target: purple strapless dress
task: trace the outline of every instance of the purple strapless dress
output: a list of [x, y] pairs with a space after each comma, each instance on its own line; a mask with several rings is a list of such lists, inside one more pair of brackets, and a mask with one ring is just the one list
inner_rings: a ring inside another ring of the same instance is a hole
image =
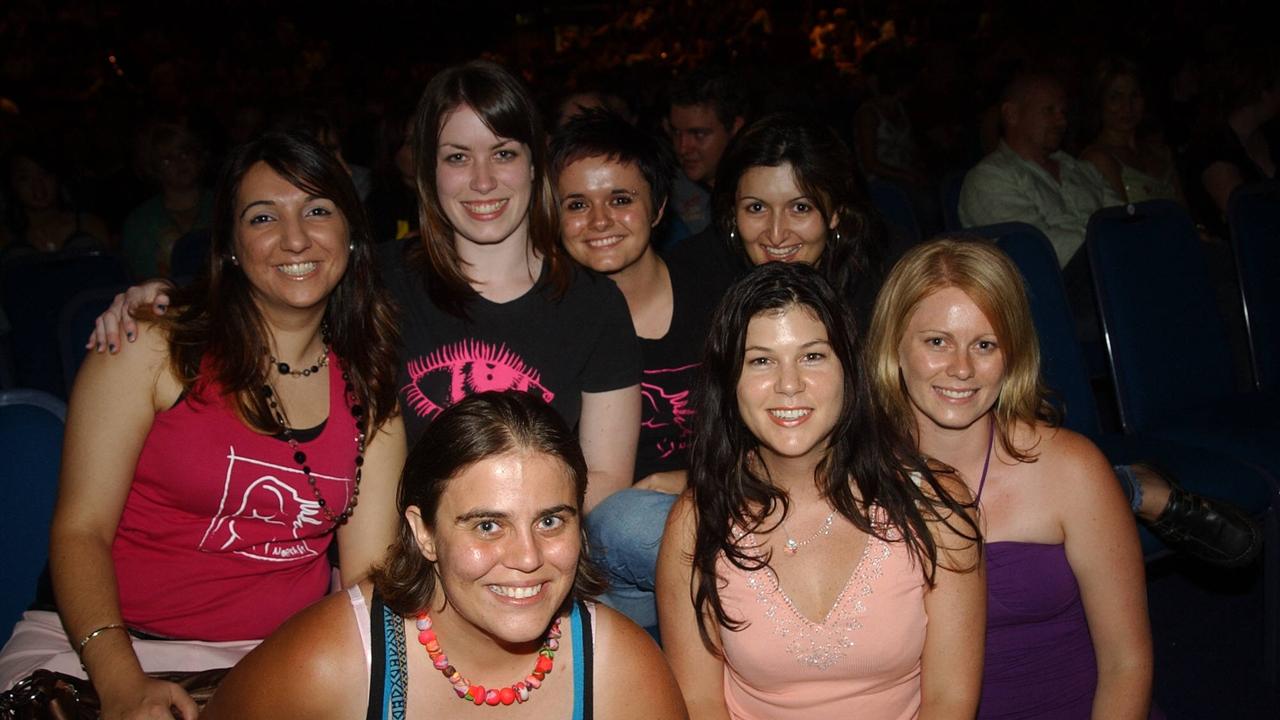
[[[1096, 660], [1078, 585], [1061, 544], [1055, 545], [1005, 541], [986, 544], [988, 617], [983, 684], [977, 720], [1089, 720], [1097, 682]], [[1163, 720], [1164, 714], [1153, 706], [1149, 718]]]
[[1088, 720], [1097, 683], [1096, 661], [1077, 582], [1065, 556], [1064, 546], [1016, 542], [995, 542], [987, 545], [988, 618], [983, 686], [978, 715], [979, 720], [1007, 720], [1015, 718], [1036, 718], [1042, 720]]

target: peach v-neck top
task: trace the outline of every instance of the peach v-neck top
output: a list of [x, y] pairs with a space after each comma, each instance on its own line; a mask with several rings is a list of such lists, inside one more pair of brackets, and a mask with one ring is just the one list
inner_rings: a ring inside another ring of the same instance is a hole
[[729, 616], [749, 623], [738, 631], [720, 628], [726, 660], [724, 684], [727, 709], [735, 720], [812, 720], [816, 717], [847, 717], [862, 720], [905, 720], [918, 717], [920, 702], [920, 671], [927, 621], [923, 602], [925, 587], [923, 576], [896, 534], [890, 543], [869, 535], [861, 558], [826, 617], [819, 624], [804, 616], [793, 605], [770, 567], [747, 573], [721, 557], [717, 573], [728, 583], [719, 594]]

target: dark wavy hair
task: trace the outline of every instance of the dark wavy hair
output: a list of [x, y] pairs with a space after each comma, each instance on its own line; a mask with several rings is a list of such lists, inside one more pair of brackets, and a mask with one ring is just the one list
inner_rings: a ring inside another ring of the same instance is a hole
[[775, 113], [762, 118], [738, 133], [727, 148], [718, 167], [712, 202], [714, 219], [721, 236], [728, 241], [733, 255], [750, 264], [737, 232], [736, 213], [738, 185], [743, 175], [752, 168], [791, 165], [797, 185], [815, 204], [826, 225], [834, 215], [838, 219], [835, 231], [830, 234], [817, 267], [843, 297], [852, 297], [868, 282], [873, 289], [879, 285], [887, 236], [881, 217], [871, 204], [865, 184], [848, 148], [831, 128], [789, 113]]
[[[968, 513], [971, 506], [953, 498], [920, 456], [911, 438], [901, 433], [876, 400], [866, 375], [859, 369], [853, 326], [841, 298], [813, 267], [804, 264], [770, 263], [758, 267], [731, 287], [712, 317], [695, 402], [695, 429], [691, 445], [689, 482], [696, 511], [696, 534], [692, 562], [695, 573], [692, 592], [702, 638], [711, 647], [708, 614], [721, 626], [735, 631], [745, 624], [728, 616], [718, 595], [723, 583], [715, 568], [720, 557], [749, 573], [767, 566], [771, 558], [735, 535], [735, 528], [770, 531], [765, 519], [781, 504], [783, 518], [789, 511], [789, 495], [772, 484], [763, 463], [755, 461], [758, 442], [740, 416], [736, 390], [742, 370], [747, 326], [753, 317], [799, 306], [824, 324], [833, 353], [842, 367], [844, 379], [840, 412], [831, 434], [827, 454], [815, 469], [814, 481], [824, 498], [855, 527], [887, 542], [901, 538], [931, 586], [938, 566], [938, 549], [929, 525], [940, 522], [977, 543], [981, 535]], [[872, 506], [883, 511], [884, 524], [872, 520]], [[910, 474], [919, 473], [919, 486]]]
[[[174, 312], [153, 319], [169, 333], [170, 363], [186, 388], [200, 399], [207, 381], [216, 380], [224, 392], [235, 396], [238, 413], [253, 427], [274, 433], [280, 429], [261, 391], [273, 370], [267, 367], [269, 329], [252, 296], [252, 287], [244, 272], [233, 264], [239, 189], [247, 172], [261, 162], [299, 189], [334, 202], [347, 224], [351, 248], [346, 271], [328, 298], [325, 316], [333, 351], [339, 356], [375, 429], [396, 413], [395, 369], [398, 356], [399, 331], [393, 308], [376, 276], [370, 233], [362, 204], [348, 174], [333, 154], [311, 137], [296, 133], [266, 133], [234, 150], [223, 167], [216, 187], [209, 260], [206, 272], [189, 288], [177, 290], [173, 299]], [[210, 361], [212, 376], [202, 375], [202, 362]]]
[[551, 164], [553, 178], [558, 178], [565, 168], [576, 161], [592, 157], [604, 157], [611, 161], [636, 167], [649, 185], [652, 211], [656, 214], [667, 201], [676, 166], [674, 156], [668, 144], [629, 123], [619, 115], [611, 111], [592, 108], [583, 111], [565, 124], [554, 136], [551, 143]]
[[497, 137], [519, 141], [527, 147], [533, 169], [528, 230], [531, 248], [547, 262], [547, 276], [557, 299], [568, 289], [572, 275], [571, 263], [559, 248], [559, 225], [556, 202], [547, 171], [547, 138], [538, 108], [524, 84], [506, 69], [489, 61], [473, 61], [445, 69], [432, 78], [421, 96], [413, 123], [412, 142], [415, 157], [424, 266], [429, 275], [428, 294], [437, 305], [454, 315], [465, 317], [467, 303], [476, 296], [454, 243], [454, 229], [441, 207], [436, 179], [437, 153], [440, 133], [450, 115], [464, 105], [471, 108]]
[[[417, 506], [424, 523], [433, 526], [441, 499], [453, 479], [481, 460], [514, 451], [536, 452], [555, 458], [564, 465], [573, 482], [581, 529], [583, 525], [581, 511], [587, 483], [587, 465], [576, 437], [553, 408], [528, 394], [517, 391], [487, 392], [470, 395], [439, 414], [408, 455], [400, 482], [397, 505], [402, 521], [385, 563], [373, 572], [373, 578], [387, 606], [401, 615], [410, 615], [425, 609], [436, 588], [434, 564], [424, 556], [404, 515], [410, 506]], [[589, 560], [584, 529], [580, 531], [582, 543], [573, 589], [566, 601], [593, 597], [606, 589], [602, 574]]]

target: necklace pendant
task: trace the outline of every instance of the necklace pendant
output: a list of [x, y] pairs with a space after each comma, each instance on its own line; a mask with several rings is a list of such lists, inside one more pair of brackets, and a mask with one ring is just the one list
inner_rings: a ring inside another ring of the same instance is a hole
[[796, 540], [789, 538], [785, 541], [784, 552], [789, 555], [794, 555], [798, 552], [799, 544]]

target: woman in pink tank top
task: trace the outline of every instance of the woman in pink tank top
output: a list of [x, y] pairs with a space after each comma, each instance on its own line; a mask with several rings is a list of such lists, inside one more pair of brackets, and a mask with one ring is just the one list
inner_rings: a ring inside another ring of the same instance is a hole
[[868, 718], [972, 718], [978, 700], [984, 611], [979, 539], [967, 492], [957, 478], [932, 473], [874, 402], [865, 378], [858, 370], [852, 324], [831, 287], [810, 265], [772, 262], [757, 268], [729, 291], [711, 322], [691, 456], [690, 489], [674, 507], [663, 541], [658, 574], [659, 615], [663, 642], [693, 718], [789, 719], [825, 716]]
[[268, 134], [234, 151], [220, 179], [207, 274], [194, 285], [176, 292], [172, 310], [139, 324], [136, 346], [116, 355], [90, 352], [77, 378], [68, 413], [59, 496], [52, 523], [50, 563], [57, 612], [29, 612], [0, 656], [0, 690], [39, 667], [92, 680], [105, 718], [196, 717], [197, 707], [184, 688], [146, 673], [226, 668], [294, 613], [324, 596], [331, 584], [330, 545], [337, 538], [342, 583], [354, 583], [369, 573], [394, 538], [396, 480], [405, 452], [394, 383], [395, 332], [389, 304], [374, 283], [371, 240], [358, 197], [345, 170], [326, 149], [302, 135]]

